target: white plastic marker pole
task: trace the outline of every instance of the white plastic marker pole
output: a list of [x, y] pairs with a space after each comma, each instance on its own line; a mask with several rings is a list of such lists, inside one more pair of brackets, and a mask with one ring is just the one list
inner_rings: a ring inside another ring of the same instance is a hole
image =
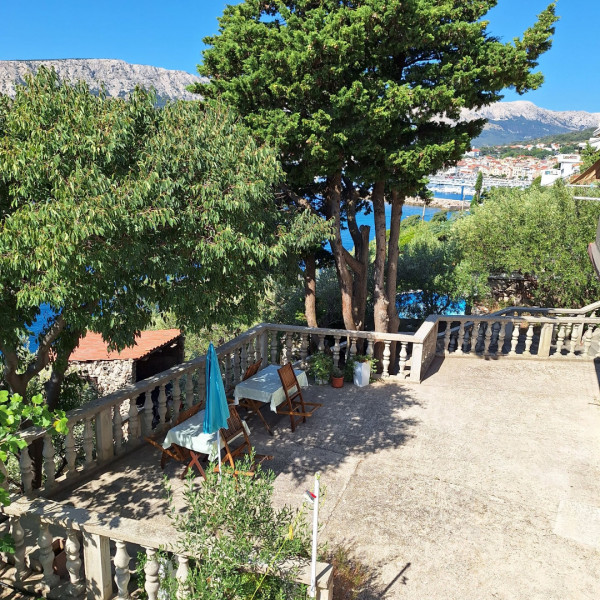
[[318, 518], [319, 500], [319, 486], [320, 474], [318, 471], [315, 475], [313, 507], [313, 521], [312, 544], [311, 569], [311, 584], [308, 593], [309, 597], [314, 598], [316, 597], [316, 573], [317, 551]]

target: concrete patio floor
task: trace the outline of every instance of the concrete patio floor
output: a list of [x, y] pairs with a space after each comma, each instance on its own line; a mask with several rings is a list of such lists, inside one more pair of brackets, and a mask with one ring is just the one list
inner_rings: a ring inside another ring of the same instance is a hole
[[[600, 598], [600, 392], [593, 362], [465, 359], [437, 359], [421, 386], [389, 380], [360, 389], [347, 385], [339, 390], [310, 386], [304, 397], [324, 402], [316, 414], [292, 434], [285, 417], [267, 416], [275, 425], [275, 437], [270, 437], [255, 417], [249, 420], [256, 452], [275, 455], [266, 466], [275, 471], [275, 504], [301, 505], [304, 490], [311, 486], [314, 472], [319, 470], [328, 493], [321, 515], [323, 541], [342, 545], [369, 568], [371, 577], [360, 599], [474, 599], [567, 600]], [[112, 464], [110, 470], [57, 499], [95, 510], [153, 522], [167, 520], [159, 452], [148, 446]], [[181, 498], [180, 466], [170, 462], [165, 471]]]

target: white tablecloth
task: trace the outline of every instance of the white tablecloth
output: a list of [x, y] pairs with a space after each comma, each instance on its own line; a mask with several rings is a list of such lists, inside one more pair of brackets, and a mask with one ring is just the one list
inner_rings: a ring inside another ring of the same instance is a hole
[[[235, 387], [234, 394], [236, 405], [242, 397], [266, 403], [270, 403], [270, 407], [273, 412], [276, 412], [279, 405], [285, 401], [285, 395], [281, 381], [277, 372], [280, 367], [277, 365], [269, 365], [255, 375], [241, 382]], [[294, 370], [296, 377], [301, 388], [308, 386], [308, 380], [305, 372], [301, 370]]]
[[[211, 461], [217, 459], [220, 448], [220, 435], [218, 438], [217, 433], [209, 434], [203, 432], [203, 424], [205, 411], [203, 409], [191, 417], [168, 431], [162, 446], [166, 449], [173, 444], [179, 445], [195, 452], [208, 455]], [[242, 423], [248, 434], [250, 433], [246, 423], [242, 419]]]

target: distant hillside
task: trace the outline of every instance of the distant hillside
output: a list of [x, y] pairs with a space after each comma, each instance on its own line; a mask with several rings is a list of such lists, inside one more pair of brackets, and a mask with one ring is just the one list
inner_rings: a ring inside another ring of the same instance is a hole
[[600, 122], [600, 113], [590, 113], [582, 111], [553, 111], [541, 108], [528, 101], [517, 101], [515, 102], [500, 102], [478, 111], [464, 111], [463, 118], [470, 118], [485, 117], [488, 121], [482, 135], [473, 142], [475, 146], [485, 146], [504, 145], [513, 142], [528, 141], [564, 133], [576, 132], [598, 126]]
[[40, 65], [54, 66], [61, 79], [72, 81], [85, 81], [93, 92], [97, 92], [103, 83], [108, 94], [114, 97], [125, 97], [133, 91], [137, 85], [155, 89], [160, 104], [165, 101], [178, 99], [189, 100], [199, 100], [198, 96], [187, 91], [186, 86], [199, 81], [199, 77], [183, 71], [169, 70], [152, 66], [131, 64], [121, 60], [105, 59], [59, 59], [49, 60], [0, 61], [0, 93], [15, 96], [15, 84], [23, 84], [25, 73], [36, 72]]
[[555, 143], [562, 146], [564, 145], [577, 144], [582, 142], [586, 142], [592, 137], [596, 127], [591, 127], [579, 131], [547, 136], [526, 141], [529, 144], [548, 144]]

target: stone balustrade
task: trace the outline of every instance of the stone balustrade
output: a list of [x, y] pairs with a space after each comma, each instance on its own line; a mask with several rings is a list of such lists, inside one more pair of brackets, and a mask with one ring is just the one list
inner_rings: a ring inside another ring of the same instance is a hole
[[[135, 570], [137, 550], [144, 550], [146, 561], [143, 568], [145, 576], [144, 590], [149, 600], [157, 600], [161, 595], [160, 570], [166, 568], [165, 561], [169, 562], [168, 568], [173, 568], [179, 587], [178, 597], [184, 597], [189, 570], [189, 562], [192, 557], [177, 552], [174, 531], [168, 527], [156, 525], [149, 529], [146, 524], [132, 519], [102, 515], [41, 498], [32, 500], [21, 497], [1, 510], [10, 517], [10, 529], [14, 542], [14, 552], [9, 558], [10, 562], [0, 575], [0, 580], [27, 592], [53, 599], [81, 599], [108, 600], [115, 597], [123, 600], [140, 596], [130, 573]], [[333, 586], [332, 567], [326, 563], [317, 563], [317, 599], [330, 600]], [[51, 531], [58, 532], [65, 542], [67, 576], [62, 578], [54, 572], [53, 536]], [[310, 566], [304, 559], [288, 563], [295, 580], [306, 585], [310, 585]], [[37, 533], [36, 539], [27, 543], [23, 524]], [[167, 558], [158, 560], [158, 549]], [[37, 561], [32, 557], [34, 549], [38, 555]]]
[[[74, 485], [93, 470], [101, 468], [144, 443], [144, 438], [164, 428], [169, 421], [177, 419], [180, 411], [205, 401], [205, 357], [198, 357], [89, 403], [68, 413], [69, 432], [65, 437], [60, 453], [63, 458], [64, 468], [58, 477], [56, 472], [55, 447], [49, 434], [34, 428], [25, 431], [22, 435], [29, 447], [35, 440], [43, 439], [43, 489], [33, 490], [34, 472], [30, 452], [21, 452], [19, 464], [22, 490], [26, 495], [42, 495], [50, 497], [57, 486]], [[419, 382], [423, 370], [425, 341], [429, 338], [429, 363], [434, 354], [433, 321], [414, 334], [391, 334], [270, 324], [260, 324], [217, 348], [225, 388], [230, 391], [241, 381], [248, 366], [261, 359], [263, 365], [305, 361], [310, 357], [311, 350], [320, 351], [330, 347], [336, 367], [345, 352], [350, 358], [360, 351], [372, 357], [377, 343], [382, 345], [381, 377], [394, 376]]]
[[522, 314], [518, 316], [458, 316], [438, 317], [437, 322], [443, 331], [439, 332], [437, 338], [436, 353], [440, 356], [476, 356], [495, 357], [506, 356], [512, 358], [592, 359], [600, 357], [600, 347], [598, 340], [600, 333], [600, 318], [581, 316], [538, 317]]

